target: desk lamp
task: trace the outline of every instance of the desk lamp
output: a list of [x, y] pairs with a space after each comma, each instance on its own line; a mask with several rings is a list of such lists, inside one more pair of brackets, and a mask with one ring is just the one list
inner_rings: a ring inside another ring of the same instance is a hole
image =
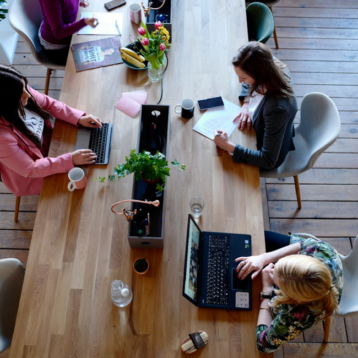
[[137, 213], [137, 209], [134, 210], [134, 211], [123, 209], [121, 213], [115, 211], [114, 208], [115, 206], [125, 202], [135, 202], [144, 204], [153, 205], [156, 207], [158, 207], [160, 203], [159, 200], [151, 201], [146, 201], [127, 199], [129, 200], [123, 200], [116, 203], [112, 205], [111, 210], [114, 214], [119, 215], [124, 215], [127, 221], [130, 222], [136, 214]]

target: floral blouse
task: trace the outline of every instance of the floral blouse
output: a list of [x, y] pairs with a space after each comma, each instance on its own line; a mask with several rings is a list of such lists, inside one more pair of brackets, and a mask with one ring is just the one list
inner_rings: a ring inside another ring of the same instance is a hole
[[[270, 309], [274, 318], [270, 326], [264, 325], [260, 325], [256, 327], [257, 345], [260, 352], [265, 353], [270, 353], [276, 350], [282, 345], [288, 341], [295, 339], [302, 331], [313, 326], [323, 319], [324, 313], [312, 313], [309, 308], [305, 306], [298, 306], [282, 304]], [[340, 301], [342, 292], [343, 282], [343, 272], [341, 260], [336, 250], [326, 242], [300, 238], [299, 236], [291, 235], [290, 244], [300, 243], [301, 247], [299, 254], [311, 256], [316, 258], [327, 265], [331, 273], [333, 284], [339, 289], [339, 296], [338, 301]]]

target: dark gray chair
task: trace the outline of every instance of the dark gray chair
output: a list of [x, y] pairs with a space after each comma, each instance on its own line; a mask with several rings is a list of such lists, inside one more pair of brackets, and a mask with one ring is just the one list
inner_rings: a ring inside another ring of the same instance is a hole
[[47, 71], [45, 89], [44, 94], [48, 94], [49, 83], [52, 70], [65, 70], [65, 64], [60, 62], [54, 62], [48, 58], [41, 45], [38, 35], [38, 30], [42, 21], [42, 11], [38, 0], [15, 0], [9, 10], [9, 23], [17, 33], [22, 36], [30, 48], [32, 54], [37, 62], [48, 68]]
[[[271, 12], [273, 16], [273, 11], [272, 6], [279, 2], [281, 0], [259, 0], [255, 1], [246, 1], [246, 4], [249, 4], [253, 2], [260, 2], [268, 6], [271, 11]], [[276, 49], [279, 49], [278, 41], [276, 32], [276, 28], [274, 25], [274, 29], [273, 33], [275, 42]]]
[[248, 33], [248, 37], [249, 41], [257, 41], [262, 43], [266, 43], [273, 33], [274, 29], [274, 21], [273, 16], [269, 8], [265, 5], [259, 2], [254, 2], [247, 6], [246, 11], [247, 23]]
[[24, 276], [24, 268], [19, 260], [10, 258], [0, 260], [0, 352], [2, 352], [8, 348], [11, 344], [13, 334], [15, 326], [16, 317], [20, 300]]
[[288, 153], [283, 163], [278, 168], [270, 170], [260, 171], [260, 176], [267, 178], [277, 178], [294, 177], [296, 194], [299, 210], [302, 207], [301, 202], [298, 174], [302, 173], [312, 168], [319, 156], [331, 145], [332, 145], [340, 133], [341, 125], [339, 113], [335, 104], [328, 96], [322, 93], [309, 93], [303, 99], [301, 105], [301, 118], [300, 123], [295, 129], [294, 145], [296, 149]]

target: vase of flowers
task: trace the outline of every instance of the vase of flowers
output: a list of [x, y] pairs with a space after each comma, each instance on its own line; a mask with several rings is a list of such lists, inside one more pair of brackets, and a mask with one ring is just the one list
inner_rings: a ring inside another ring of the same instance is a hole
[[142, 21], [141, 26], [138, 30], [139, 35], [140, 35], [139, 39], [144, 49], [140, 51], [143, 56], [148, 62], [148, 73], [150, 81], [154, 83], [160, 81], [165, 70], [166, 64], [166, 57], [165, 53], [169, 51], [168, 48], [171, 46], [169, 42], [170, 36], [168, 31], [160, 21], [155, 23], [155, 30], [150, 35], [145, 24]]

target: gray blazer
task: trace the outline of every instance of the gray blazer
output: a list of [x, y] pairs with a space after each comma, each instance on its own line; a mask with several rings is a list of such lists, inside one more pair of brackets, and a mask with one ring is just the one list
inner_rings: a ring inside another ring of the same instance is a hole
[[[273, 97], [265, 96], [260, 103], [253, 116], [253, 127], [256, 133], [257, 141], [257, 150], [251, 150], [240, 145], [236, 145], [233, 155], [233, 161], [245, 163], [257, 166], [263, 169], [271, 169], [279, 167], [283, 162], [288, 152], [295, 149], [293, 141], [294, 133], [293, 121], [297, 112], [297, 102], [295, 96], [291, 98], [279, 97]], [[247, 88], [243, 88], [243, 91], [239, 98], [246, 95]]]

